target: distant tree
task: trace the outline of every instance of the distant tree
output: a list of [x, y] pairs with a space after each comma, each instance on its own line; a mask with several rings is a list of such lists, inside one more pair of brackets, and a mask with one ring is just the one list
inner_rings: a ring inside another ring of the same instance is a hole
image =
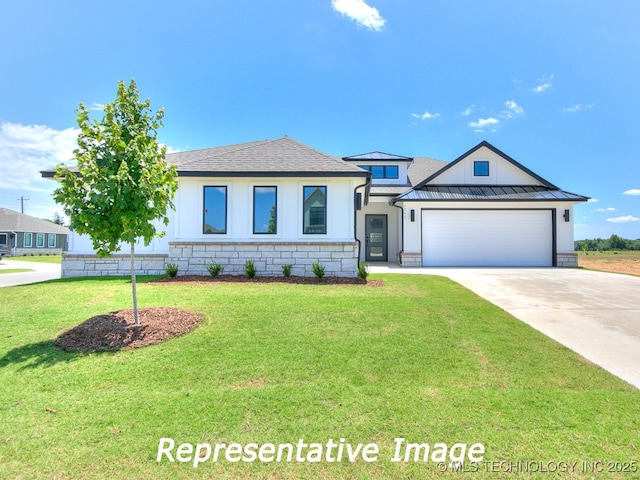
[[77, 171], [62, 164], [56, 167], [56, 177], [61, 183], [54, 193], [54, 199], [64, 207], [64, 211], [70, 221], [70, 229], [89, 236], [98, 255], [102, 257], [109, 256], [119, 250], [122, 243], [130, 244], [130, 257], [133, 305], [135, 323], [139, 324], [134, 260], [136, 239], [142, 239], [145, 245], [149, 245], [153, 238], [166, 233], [157, 231], [154, 221], [159, 220], [168, 225], [167, 209], [173, 208], [172, 200], [177, 189], [177, 175], [175, 166], [168, 167], [164, 160], [167, 149], [157, 141], [157, 130], [162, 127], [163, 108], [153, 114], [150, 110], [150, 100], [140, 101], [136, 82], [132, 79], [128, 87], [119, 80], [115, 102], [104, 105], [104, 117], [99, 121], [90, 119], [89, 111], [82, 102], [76, 112], [80, 131], [74, 156], [77, 163]]
[[610, 249], [615, 250], [625, 250], [627, 247], [627, 241], [617, 235], [613, 234], [609, 239], [609, 245]]
[[64, 218], [57, 212], [55, 212], [51, 221], [55, 224], [62, 226], [65, 226]]

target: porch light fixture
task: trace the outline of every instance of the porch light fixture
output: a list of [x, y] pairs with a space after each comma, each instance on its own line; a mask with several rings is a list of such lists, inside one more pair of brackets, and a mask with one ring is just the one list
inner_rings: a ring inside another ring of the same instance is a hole
[[566, 223], [570, 221], [570, 210], [565, 208], [563, 217]]
[[412, 209], [410, 211], [410, 220], [411, 222], [415, 222], [415, 211], [416, 210]]

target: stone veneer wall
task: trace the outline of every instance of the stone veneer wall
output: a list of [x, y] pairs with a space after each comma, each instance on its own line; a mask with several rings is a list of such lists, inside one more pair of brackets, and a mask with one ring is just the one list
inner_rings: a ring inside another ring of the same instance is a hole
[[17, 247], [12, 250], [12, 255], [16, 257], [25, 256], [43, 256], [48, 254], [51, 255], [60, 255], [62, 252], [62, 248], [58, 248], [38, 247], [37, 248], [31, 247]]
[[[246, 260], [253, 260], [258, 276], [282, 276], [282, 265], [289, 264], [293, 265], [292, 276], [313, 276], [312, 264], [317, 262], [325, 267], [325, 276], [356, 277], [358, 268], [358, 247], [356, 242], [313, 242], [297, 243], [293, 242], [279, 243], [274, 242], [254, 243], [245, 242], [239, 243], [224, 242], [220, 243], [198, 242], [169, 242], [169, 254], [137, 254], [135, 261], [136, 273], [142, 275], [155, 275], [164, 274], [166, 265], [172, 263], [178, 265], [178, 275], [208, 275], [206, 265], [212, 262], [217, 262], [224, 266], [224, 274], [243, 275]], [[94, 255], [65, 254], [62, 261], [62, 277], [102, 276], [118, 276], [130, 274], [130, 256], [120, 254], [107, 258], [100, 258]]]
[[576, 253], [559, 253], [556, 255], [557, 267], [578, 267], [578, 257]]
[[422, 253], [410, 253], [400, 252], [399, 257], [399, 264], [403, 267], [422, 267]]
[[169, 262], [177, 264], [179, 275], [184, 274], [209, 275], [205, 266], [212, 262], [218, 262], [224, 266], [224, 274], [243, 275], [246, 260], [252, 260], [257, 270], [257, 275], [274, 276], [282, 276], [282, 266], [288, 264], [292, 265], [292, 276], [313, 276], [312, 264], [316, 262], [324, 266], [326, 276], [349, 277], [356, 277], [358, 266], [357, 257], [358, 253], [357, 242], [307, 242], [303, 243], [289, 242], [279, 243], [273, 242], [247, 243], [169, 242]]

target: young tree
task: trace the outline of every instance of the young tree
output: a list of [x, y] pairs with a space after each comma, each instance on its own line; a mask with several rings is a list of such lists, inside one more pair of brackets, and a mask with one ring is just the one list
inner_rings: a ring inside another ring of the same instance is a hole
[[54, 199], [63, 206], [70, 223], [70, 229], [90, 237], [97, 254], [102, 257], [111, 256], [124, 243], [130, 245], [130, 257], [133, 305], [135, 323], [139, 325], [134, 258], [136, 239], [142, 239], [146, 247], [157, 236], [162, 236], [165, 232], [158, 232], [153, 221], [160, 220], [168, 226], [167, 210], [174, 207], [172, 200], [177, 189], [177, 175], [175, 166], [168, 167], [164, 160], [167, 148], [158, 144], [157, 130], [162, 127], [163, 108], [153, 114], [150, 109], [150, 100], [140, 101], [136, 82], [132, 79], [128, 88], [122, 80], [118, 82], [117, 96], [114, 102], [105, 105], [103, 119], [99, 121], [90, 119], [88, 110], [82, 102], [76, 112], [80, 131], [74, 156], [77, 163], [77, 170], [61, 164], [56, 167], [56, 176], [61, 185], [53, 192]]

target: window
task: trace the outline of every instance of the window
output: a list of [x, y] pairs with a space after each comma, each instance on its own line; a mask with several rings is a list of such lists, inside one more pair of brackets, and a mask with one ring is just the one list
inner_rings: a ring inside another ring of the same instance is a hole
[[303, 205], [303, 234], [327, 234], [326, 217], [326, 210], [327, 202], [326, 198], [327, 186], [305, 186], [303, 189], [304, 204]]
[[474, 161], [474, 176], [489, 176], [489, 162], [487, 161]]
[[253, 193], [253, 234], [277, 234], [277, 187], [273, 186], [254, 186]]
[[23, 246], [26, 247], [31, 247], [32, 245], [32, 234], [30, 233], [24, 233], [23, 242]]
[[36, 247], [44, 247], [45, 243], [45, 234], [43, 233], [37, 233], [36, 242]]
[[56, 235], [54, 234], [49, 234], [48, 237], [48, 248], [55, 248], [56, 246]]
[[0, 233], [0, 245], [7, 245], [8, 243], [8, 237], [6, 233]]
[[204, 193], [203, 229], [203, 234], [226, 234], [227, 224], [227, 186], [204, 186]]
[[372, 173], [372, 177], [375, 179], [399, 179], [399, 173], [398, 166], [386, 165], [359, 165], [359, 167]]

